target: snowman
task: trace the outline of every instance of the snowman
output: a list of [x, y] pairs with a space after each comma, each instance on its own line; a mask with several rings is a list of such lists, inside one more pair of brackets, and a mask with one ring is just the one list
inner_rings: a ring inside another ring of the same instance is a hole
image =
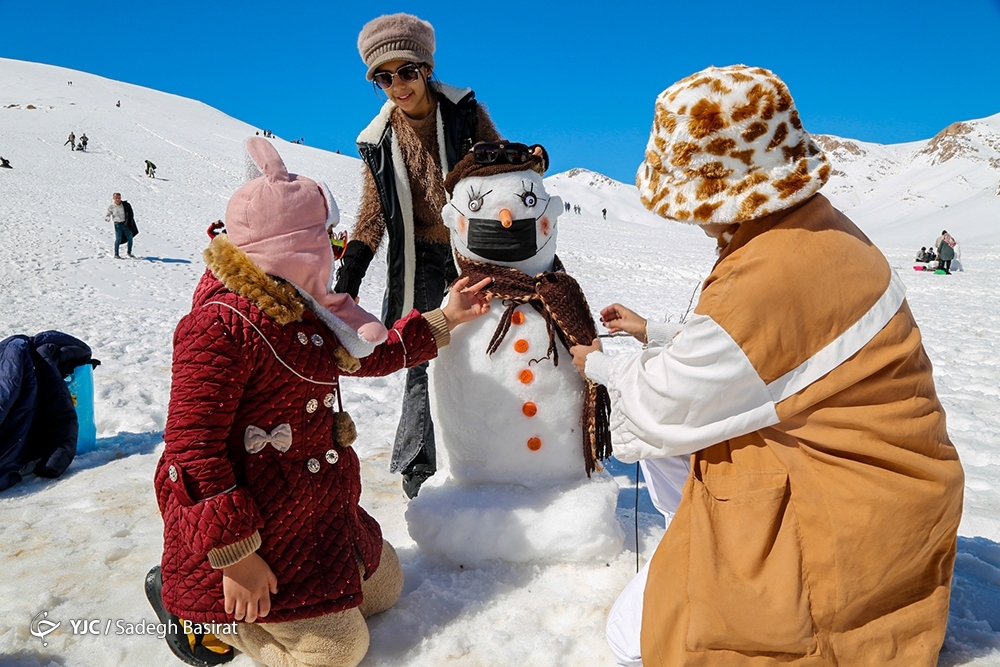
[[599, 460], [611, 455], [605, 390], [580, 378], [566, 347], [591, 342], [597, 333], [584, 295], [556, 257], [557, 218], [564, 207], [559, 197], [547, 194], [542, 178], [546, 156], [522, 144], [479, 144], [457, 164], [444, 183], [449, 197], [441, 215], [450, 232], [455, 261], [461, 275], [477, 280], [490, 276], [493, 307], [488, 314], [457, 329], [430, 368], [432, 413], [447, 473], [423, 487], [406, 512], [409, 532], [423, 551], [464, 563], [498, 559], [516, 562], [609, 559], [621, 551], [623, 534], [615, 515], [619, 487], [609, 474], [600, 469]]

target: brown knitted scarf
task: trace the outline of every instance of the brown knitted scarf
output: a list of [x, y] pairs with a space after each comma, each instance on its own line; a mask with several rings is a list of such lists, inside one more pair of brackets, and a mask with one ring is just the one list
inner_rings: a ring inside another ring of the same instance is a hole
[[[558, 352], [555, 340], [556, 334], [566, 348], [579, 344], [590, 345], [597, 337], [597, 331], [586, 298], [575, 279], [566, 274], [560, 260], [556, 256], [552, 271], [530, 276], [516, 269], [475, 261], [456, 254], [461, 275], [470, 277], [470, 285], [488, 277], [493, 279], [487, 290], [494, 298], [502, 300], [506, 307], [486, 352], [490, 355], [497, 350], [510, 328], [514, 309], [520, 304], [529, 304], [544, 318], [549, 338], [548, 351], [543, 359], [551, 359], [554, 365], [558, 366]], [[598, 461], [609, 458], [612, 452], [610, 430], [610, 399], [606, 388], [588, 380], [583, 405], [583, 452], [587, 477], [598, 468]]]

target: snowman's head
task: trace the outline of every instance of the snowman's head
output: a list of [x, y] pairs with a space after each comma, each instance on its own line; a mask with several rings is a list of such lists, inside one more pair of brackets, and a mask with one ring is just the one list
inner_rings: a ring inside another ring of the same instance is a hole
[[449, 198], [442, 212], [444, 223], [450, 229], [452, 244], [456, 251], [469, 259], [518, 269], [530, 275], [551, 270], [555, 254], [558, 216], [563, 208], [561, 199], [546, 192], [541, 175], [546, 159], [533, 155], [525, 162], [514, 164], [504, 158], [486, 162], [493, 155], [480, 153], [478, 163], [475, 149], [458, 163], [445, 182]]

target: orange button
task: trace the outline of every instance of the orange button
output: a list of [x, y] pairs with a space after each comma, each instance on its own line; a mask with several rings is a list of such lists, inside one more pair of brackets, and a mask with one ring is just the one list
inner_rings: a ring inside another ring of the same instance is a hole
[[533, 381], [533, 373], [530, 369], [525, 369], [520, 372], [518, 377], [523, 384], [527, 384]]
[[511, 318], [511, 322], [516, 325], [520, 325], [524, 323], [525, 317], [523, 313], [519, 311], [513, 313]]
[[525, 402], [522, 408], [523, 414], [529, 417], [533, 417], [537, 412], [537, 406], [532, 402]]
[[527, 447], [532, 451], [538, 451], [542, 445], [541, 440], [537, 437], [531, 437], [527, 442]]
[[520, 353], [524, 353], [528, 351], [529, 347], [529, 343], [524, 339], [518, 339], [514, 344], [514, 348], [516, 352]]

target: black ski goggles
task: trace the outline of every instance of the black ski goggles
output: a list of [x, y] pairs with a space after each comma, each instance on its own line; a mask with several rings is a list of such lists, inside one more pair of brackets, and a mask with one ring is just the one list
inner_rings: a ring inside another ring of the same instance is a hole
[[475, 163], [485, 165], [505, 162], [514, 165], [520, 165], [528, 163], [534, 156], [529, 146], [521, 143], [491, 142], [479, 142], [472, 147]]
[[384, 90], [390, 89], [393, 84], [394, 77], [399, 77], [402, 82], [409, 83], [414, 83], [420, 76], [420, 65], [413, 63], [408, 63], [396, 69], [396, 72], [378, 71], [373, 74], [373, 82]]

